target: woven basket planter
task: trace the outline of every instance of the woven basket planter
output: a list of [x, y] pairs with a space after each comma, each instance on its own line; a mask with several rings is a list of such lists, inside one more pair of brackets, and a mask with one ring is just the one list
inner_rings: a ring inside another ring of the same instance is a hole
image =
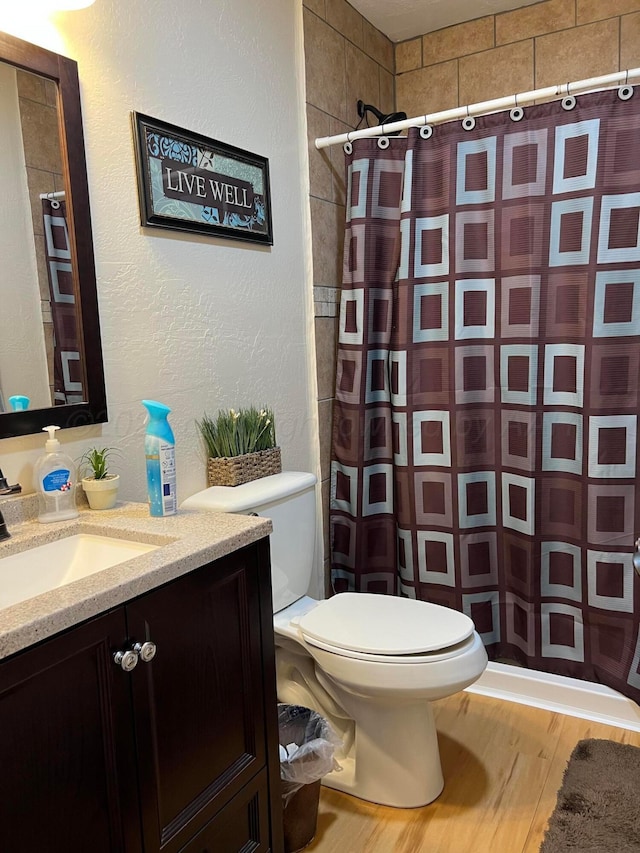
[[235, 486], [267, 476], [281, 472], [281, 452], [279, 447], [233, 457], [208, 457], [207, 472], [209, 486]]

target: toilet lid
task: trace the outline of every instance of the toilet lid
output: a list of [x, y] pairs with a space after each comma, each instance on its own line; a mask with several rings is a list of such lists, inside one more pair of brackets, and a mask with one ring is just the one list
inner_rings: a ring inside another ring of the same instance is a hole
[[392, 656], [416, 654], [440, 650], [461, 642], [474, 632], [474, 624], [468, 616], [450, 608], [412, 599], [365, 593], [341, 593], [320, 603], [299, 619], [298, 625], [305, 639], [311, 644], [316, 640], [334, 647], [366, 653]]

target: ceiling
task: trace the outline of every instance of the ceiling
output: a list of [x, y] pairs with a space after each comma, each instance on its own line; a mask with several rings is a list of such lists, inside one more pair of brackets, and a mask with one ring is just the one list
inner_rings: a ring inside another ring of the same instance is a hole
[[455, 24], [533, 4], [540, 0], [350, 0], [351, 4], [372, 24], [394, 42], [402, 41]]

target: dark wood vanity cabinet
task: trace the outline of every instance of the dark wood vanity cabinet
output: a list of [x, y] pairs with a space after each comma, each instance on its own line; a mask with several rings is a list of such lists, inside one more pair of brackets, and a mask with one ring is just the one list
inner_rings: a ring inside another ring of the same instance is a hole
[[[268, 542], [263, 539], [0, 663], [0, 852], [9, 853], [233, 853], [283, 850]], [[148, 641], [158, 647], [153, 659], [126, 672], [114, 662], [114, 653]]]
[[126, 637], [125, 611], [122, 607], [0, 663], [0, 850], [10, 853], [50, 853], [134, 851], [142, 850], [137, 807], [135, 747], [130, 698], [130, 685], [112, 661], [112, 653]]

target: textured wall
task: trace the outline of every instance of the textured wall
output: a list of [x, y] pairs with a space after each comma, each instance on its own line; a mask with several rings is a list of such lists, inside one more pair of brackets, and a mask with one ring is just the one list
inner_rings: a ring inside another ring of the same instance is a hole
[[[64, 43], [60, 50], [78, 61], [79, 66], [110, 422], [102, 427], [66, 431], [60, 437], [73, 457], [95, 441], [122, 448], [123, 498], [146, 500], [143, 446], [144, 414], [140, 399], [157, 398], [172, 408], [171, 422], [177, 439], [178, 499], [206, 486], [205, 464], [194, 421], [206, 411], [214, 415], [218, 408], [265, 402], [274, 407], [285, 467], [317, 471], [317, 434], [311, 288], [308, 278], [307, 199], [303, 194], [302, 161], [304, 150], [301, 110], [301, 10], [298, 0], [269, 0], [268, 5], [235, 0], [135, 3], [125, 0], [100, 0], [88, 9], [56, 16], [55, 25]], [[130, 111], [136, 110], [270, 158], [274, 244], [272, 248], [140, 227]], [[0, 442], [0, 465], [10, 480], [31, 484], [31, 465], [41, 451], [44, 435]]]

